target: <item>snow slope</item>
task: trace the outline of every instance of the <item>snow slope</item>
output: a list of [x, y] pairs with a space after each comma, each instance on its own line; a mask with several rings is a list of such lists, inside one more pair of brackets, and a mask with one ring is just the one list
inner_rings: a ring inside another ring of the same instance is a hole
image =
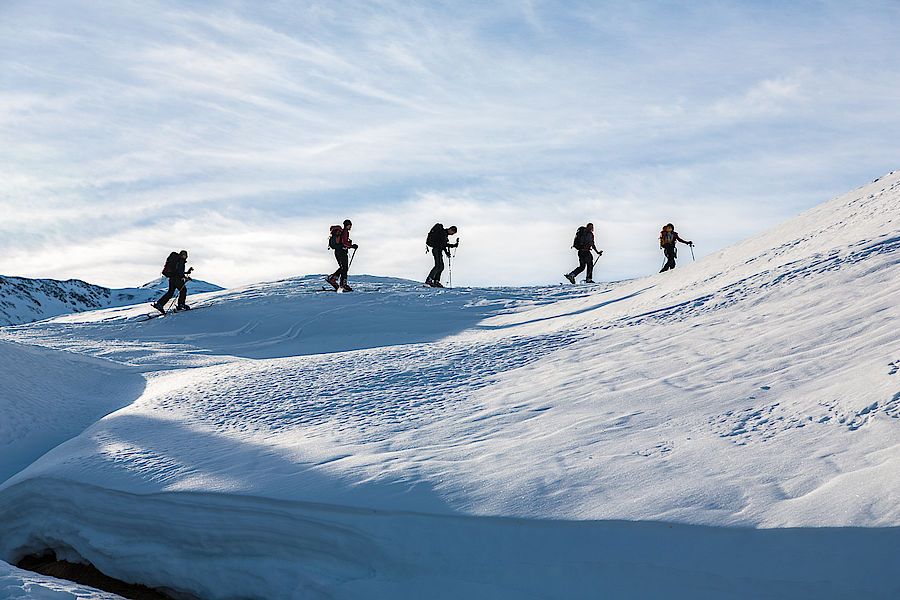
[[[63, 281], [48, 279], [32, 279], [20, 277], [0, 276], [0, 325], [19, 324], [43, 319], [71, 312], [79, 312], [100, 308], [122, 306], [158, 299], [168, 287], [167, 279], [161, 277], [138, 288], [111, 289], [91, 284], [75, 279]], [[195, 279], [190, 285], [191, 289], [201, 292], [221, 290], [221, 287]]]
[[[196, 296], [190, 301], [201, 310], [147, 321], [144, 306], [99, 310], [2, 330], [4, 367], [26, 351], [66, 373], [65, 351], [98, 381], [128, 380], [116, 402], [74, 386], [76, 396], [106, 417], [71, 423], [66, 443], [47, 442], [41, 459], [3, 457], [5, 473], [16, 473], [0, 487], [0, 558], [12, 561], [26, 553], [53, 547], [60, 555], [89, 560], [109, 575], [207, 598], [596, 598], [600, 589], [612, 597], [739, 598], [896, 598], [900, 593], [893, 557], [900, 538], [900, 338], [898, 331], [900, 174], [894, 173], [749, 240], [668, 273], [597, 286], [434, 290], [401, 280], [356, 277], [354, 294], [317, 293], [319, 277], [298, 278]], [[18, 403], [40, 418], [48, 393], [18, 391]]]
[[146, 383], [139, 373], [112, 363], [87, 357], [8, 342], [0, 342], [0, 360], [5, 375], [0, 393], [3, 417], [0, 423], [0, 480], [5, 480], [52, 448], [78, 434], [100, 418], [129, 404], [140, 396]]

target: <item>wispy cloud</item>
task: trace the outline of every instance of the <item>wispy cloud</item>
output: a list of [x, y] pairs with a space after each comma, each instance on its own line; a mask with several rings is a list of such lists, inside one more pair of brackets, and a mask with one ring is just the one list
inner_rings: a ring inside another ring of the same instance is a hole
[[[164, 1], [102, 5], [94, 3], [12, 3], [0, 7], [0, 160], [0, 272], [38, 276], [77, 276], [115, 285], [141, 283], [168, 249], [192, 245], [192, 257], [204, 256], [210, 281], [232, 284], [331, 268], [331, 257], [319, 249], [322, 228], [349, 215], [357, 222], [356, 235], [369, 240], [355, 267], [383, 274], [419, 276], [417, 240], [435, 220], [456, 220], [470, 250], [457, 259], [471, 284], [553, 281], [568, 266], [571, 229], [589, 219], [610, 242], [607, 275], [620, 278], [648, 272], [656, 259], [653, 239], [658, 222], [678, 219], [707, 239], [711, 251], [894, 168], [899, 130], [895, 33], [885, 24], [900, 16], [900, 8], [886, 2], [868, 14], [844, 3], [798, 3], [782, 7], [737, 2], [693, 3], [409, 3], [383, 0], [378, 2], [185, 4]], [[529, 261], [513, 259], [508, 247], [528, 247]], [[495, 254], [502, 266], [489, 273], [481, 259]]]
[[744, 121], [755, 118], [779, 116], [786, 114], [794, 107], [805, 99], [801, 84], [797, 79], [784, 77], [776, 79], [768, 79], [753, 85], [747, 90], [738, 96], [719, 100], [715, 104], [713, 109], [717, 115], [731, 120]]

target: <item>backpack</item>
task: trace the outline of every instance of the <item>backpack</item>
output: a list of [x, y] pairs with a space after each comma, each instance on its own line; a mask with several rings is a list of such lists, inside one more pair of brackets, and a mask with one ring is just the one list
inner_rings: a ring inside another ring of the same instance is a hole
[[444, 235], [444, 226], [440, 223], [436, 223], [431, 229], [428, 234], [426, 240], [426, 245], [433, 248], [441, 244], [442, 238]]
[[173, 276], [175, 273], [175, 267], [176, 261], [180, 260], [180, 254], [174, 251], [169, 254], [166, 260], [162, 271], [162, 275], [168, 278]]
[[340, 249], [342, 246], [341, 240], [343, 232], [343, 227], [336, 225], [330, 226], [330, 232], [328, 244], [328, 248], [334, 250]]
[[669, 232], [665, 227], [663, 227], [660, 234], [660, 246], [663, 247], [664, 245], [673, 244], [675, 243], [675, 234], [674, 230]]
[[573, 243], [573, 247], [580, 250], [590, 249], [591, 244], [590, 237], [590, 232], [586, 226], [581, 226], [577, 229]]

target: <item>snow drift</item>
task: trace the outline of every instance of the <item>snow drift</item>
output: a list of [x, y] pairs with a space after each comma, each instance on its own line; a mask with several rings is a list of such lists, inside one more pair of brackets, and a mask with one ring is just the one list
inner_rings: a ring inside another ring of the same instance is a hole
[[[42, 549], [93, 563], [109, 575], [204, 598], [415, 598], [594, 598], [600, 589], [615, 597], [897, 597], [900, 584], [892, 574], [892, 549], [900, 540], [900, 356], [897, 349], [900, 176], [894, 173], [753, 238], [670, 272], [630, 281], [586, 287], [430, 290], [397, 279], [357, 278], [360, 294], [317, 293], [319, 279], [300, 278], [205, 294], [191, 300], [201, 310], [145, 322], [142, 306], [100, 310], [2, 330], [14, 356], [30, 343], [55, 361], [69, 353], [91, 358], [99, 379], [140, 376], [141, 382], [113, 402], [93, 404], [90, 392], [80, 398], [104, 416], [64, 443], [47, 441], [42, 458], [5, 464], [12, 476], [0, 488], [0, 557], [10, 561]], [[19, 401], [29, 406], [46, 400], [39, 393]]]

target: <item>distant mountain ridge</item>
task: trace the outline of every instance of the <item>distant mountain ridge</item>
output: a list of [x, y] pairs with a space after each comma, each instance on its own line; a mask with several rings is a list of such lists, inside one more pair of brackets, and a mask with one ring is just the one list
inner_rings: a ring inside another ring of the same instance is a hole
[[[112, 289], [75, 279], [64, 280], [38, 279], [0, 275], [0, 326], [27, 323], [69, 313], [122, 306], [155, 300], [168, 288], [167, 280], [161, 277], [136, 288]], [[192, 280], [188, 287], [191, 293], [218, 291], [225, 288], [199, 280]]]

